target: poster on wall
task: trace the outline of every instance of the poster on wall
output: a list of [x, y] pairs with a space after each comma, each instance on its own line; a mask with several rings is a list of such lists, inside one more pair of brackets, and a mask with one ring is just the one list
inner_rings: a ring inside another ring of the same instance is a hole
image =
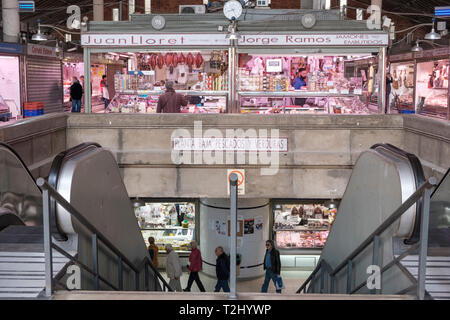
[[[237, 237], [243, 237], [244, 231], [244, 223], [243, 219], [238, 219]], [[230, 237], [231, 231], [231, 224], [229, 219], [228, 222], [228, 237]]]
[[256, 235], [256, 239], [259, 240], [263, 240], [263, 218], [260, 216], [258, 216], [254, 218], [254, 231]]
[[247, 219], [245, 220], [244, 221], [244, 234], [248, 235], [250, 234], [254, 234], [254, 230], [255, 220], [253, 219]]

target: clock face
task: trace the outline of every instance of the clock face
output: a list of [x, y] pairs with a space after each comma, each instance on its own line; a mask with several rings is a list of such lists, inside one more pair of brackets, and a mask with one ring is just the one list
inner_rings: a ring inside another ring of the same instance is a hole
[[230, 20], [237, 19], [241, 16], [243, 9], [241, 3], [235, 0], [229, 0], [229, 1], [225, 3], [223, 11], [225, 16]]
[[165, 18], [162, 16], [154, 16], [152, 19], [152, 25], [154, 29], [159, 30], [163, 29], [165, 26]]

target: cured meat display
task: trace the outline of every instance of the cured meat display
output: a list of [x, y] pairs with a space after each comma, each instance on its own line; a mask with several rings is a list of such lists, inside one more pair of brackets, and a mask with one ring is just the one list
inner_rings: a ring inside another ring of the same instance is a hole
[[164, 65], [164, 56], [160, 53], [159, 53], [156, 60], [157, 64], [157, 66], [160, 68], [158, 69], [162, 69], [162, 68]]
[[189, 53], [186, 58], [186, 63], [189, 68], [190, 73], [192, 70], [193, 64], [194, 66], [194, 58], [192, 54], [190, 53]]
[[281, 249], [295, 248], [299, 249], [306, 248], [322, 248], [325, 244], [331, 226], [334, 222], [337, 210], [333, 209], [317, 204], [306, 204], [292, 205], [289, 204], [285, 205], [276, 205], [274, 213], [274, 229], [276, 232], [276, 240], [277, 246]]
[[172, 53], [166, 53], [164, 58], [165, 62], [165, 64], [168, 68], [169, 67], [172, 65], [173, 61], [173, 57]]
[[182, 54], [184, 53], [180, 53], [179, 58], [178, 56], [178, 61], [180, 64], [184, 64], [186, 63], [186, 59], [184, 55]]
[[173, 55], [173, 61], [172, 65], [176, 68], [178, 65], [178, 59], [179, 61], [178, 56], [175, 52]]
[[151, 54], [150, 61], [150, 65], [153, 71], [156, 67], [157, 63], [157, 56], [155, 54]]
[[196, 68], [200, 68], [202, 65], [204, 61], [204, 60], [201, 54], [199, 53], [198, 53], [195, 58], [195, 60]]

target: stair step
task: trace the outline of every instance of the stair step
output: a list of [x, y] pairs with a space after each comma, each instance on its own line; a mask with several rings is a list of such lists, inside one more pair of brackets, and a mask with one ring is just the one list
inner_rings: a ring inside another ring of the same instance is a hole
[[[0, 263], [45, 263], [45, 258], [43, 257], [4, 257], [0, 256]], [[68, 259], [60, 256], [61, 257], [52, 257], [53, 264], [54, 263], [64, 263], [68, 261]]]
[[40, 292], [36, 293], [34, 292], [30, 293], [26, 293], [8, 292], [0, 292], [0, 299], [30, 299], [37, 298]]
[[41, 279], [35, 279], [31, 280], [23, 279], [0, 279], [0, 291], [5, 291], [7, 287], [8, 288], [41, 288], [41, 289], [45, 287], [45, 278]]
[[[10, 263], [0, 262], [0, 269], [2, 272], [9, 271], [45, 271], [45, 264], [43, 263]], [[52, 264], [55, 270], [62, 269], [66, 263], [60, 262]]]
[[23, 243], [43, 243], [43, 235], [41, 234], [6, 234], [0, 233], [0, 243], [12, 243], [16, 244]]

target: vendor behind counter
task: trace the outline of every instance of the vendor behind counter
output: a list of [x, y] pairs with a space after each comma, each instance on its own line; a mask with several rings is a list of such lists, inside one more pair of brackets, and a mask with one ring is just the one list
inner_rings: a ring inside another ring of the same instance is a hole
[[[301, 90], [302, 88], [307, 86], [307, 77], [308, 73], [306, 69], [307, 68], [300, 68], [298, 71], [297, 76], [294, 80], [292, 84], [295, 90]], [[295, 98], [295, 105], [302, 106], [306, 103], [306, 98]]]

